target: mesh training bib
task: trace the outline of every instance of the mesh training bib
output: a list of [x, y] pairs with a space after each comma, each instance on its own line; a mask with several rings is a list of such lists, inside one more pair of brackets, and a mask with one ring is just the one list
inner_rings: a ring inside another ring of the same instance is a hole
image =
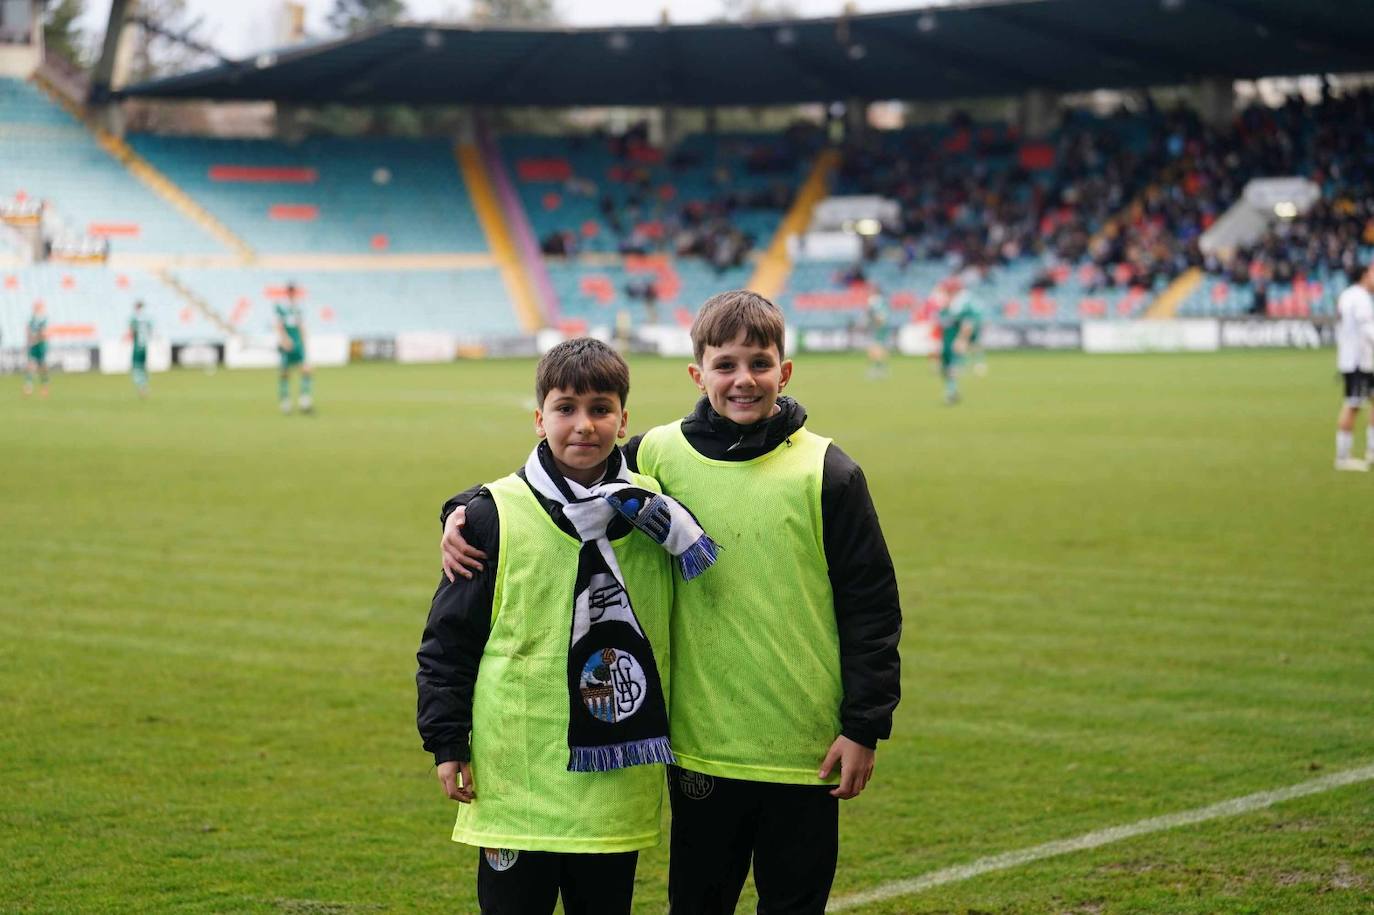
[[[524, 481], [514, 474], [489, 485], [501, 520], [492, 625], [475, 684], [472, 738], [472, 762], [477, 798], [460, 807], [452, 839], [466, 844], [521, 850], [594, 853], [631, 851], [657, 845], [660, 835], [660, 810], [665, 777], [662, 765], [646, 765], [606, 772], [569, 772], [567, 659], [572, 615], [572, 598], [581, 542], [558, 529]], [[669, 616], [673, 589], [671, 556], [646, 536], [634, 533], [612, 543], [637, 617], [654, 650], [665, 693], [669, 695]], [[633, 485], [659, 491], [653, 480], [632, 473]]]
[[743, 462], [713, 461], [697, 453], [675, 423], [650, 430], [638, 450], [639, 468], [658, 480], [664, 491], [685, 503], [721, 547], [719, 559], [706, 575], [676, 589], [672, 622], [674, 683], [669, 716], [673, 749], [683, 767], [703, 773], [746, 780], [818, 785], [816, 772], [829, 746], [840, 732], [839, 711], [842, 698], [837, 628], [823, 545], [820, 489], [824, 456], [830, 441], [801, 429], [768, 454]]

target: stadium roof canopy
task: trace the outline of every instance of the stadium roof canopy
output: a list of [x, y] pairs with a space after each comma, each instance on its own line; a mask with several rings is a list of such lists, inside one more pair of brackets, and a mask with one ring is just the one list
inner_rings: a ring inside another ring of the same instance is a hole
[[697, 106], [758, 105], [846, 99], [932, 99], [1016, 95], [1033, 88], [1062, 92], [1186, 83], [1207, 77], [1241, 78], [1370, 70], [1374, 63], [1374, 3], [1332, 0], [973, 0], [954, 6], [826, 19], [671, 26], [576, 28], [524, 28], [410, 24], [375, 29], [339, 40], [294, 46], [249, 59], [128, 87], [123, 96], [233, 100], [266, 99], [303, 104], [344, 103], [476, 104], [494, 106], [688, 105]]

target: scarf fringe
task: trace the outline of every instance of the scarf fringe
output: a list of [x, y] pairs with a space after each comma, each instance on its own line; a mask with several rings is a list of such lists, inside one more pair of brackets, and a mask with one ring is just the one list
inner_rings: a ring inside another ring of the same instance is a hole
[[719, 554], [719, 545], [703, 532], [702, 536], [695, 542], [679, 557], [684, 581], [690, 581], [704, 572], [716, 562]]
[[675, 764], [677, 761], [673, 753], [667, 736], [601, 746], [575, 746], [570, 748], [568, 771], [579, 772], [604, 772], [638, 765], [657, 764]]

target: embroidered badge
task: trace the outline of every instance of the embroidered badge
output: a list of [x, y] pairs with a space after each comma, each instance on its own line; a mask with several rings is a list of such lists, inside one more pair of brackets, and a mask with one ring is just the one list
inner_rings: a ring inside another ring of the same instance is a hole
[[494, 871], [503, 872], [514, 866], [518, 857], [518, 850], [490, 848], [484, 848], [483, 852], [486, 862]]
[[693, 800], [703, 800], [712, 793], [714, 786], [714, 780], [712, 776], [683, 769], [678, 769], [678, 776], [679, 789], [684, 797]]
[[606, 648], [593, 653], [583, 666], [580, 683], [580, 690], [583, 701], [591, 715], [599, 720], [612, 723], [624, 720], [639, 710], [646, 694], [647, 679], [644, 670], [636, 658], [625, 650]]

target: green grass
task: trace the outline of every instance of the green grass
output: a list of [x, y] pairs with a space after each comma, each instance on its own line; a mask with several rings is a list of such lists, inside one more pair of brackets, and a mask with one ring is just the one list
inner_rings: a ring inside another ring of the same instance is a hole
[[[514, 469], [532, 442], [528, 361], [428, 367], [366, 365], [318, 373], [318, 418], [277, 416], [272, 375], [259, 372], [154, 376], [152, 401], [136, 402], [126, 378], [56, 377], [50, 401], [20, 400], [16, 378], [0, 403], [0, 856], [0, 910], [27, 912], [473, 912], [474, 852], [447, 841], [453, 815], [414, 732], [413, 656], [437, 574], [437, 507], [450, 492]], [[837, 896], [996, 853], [1272, 788], [1374, 760], [1374, 478], [1330, 470], [1336, 390], [1329, 352], [1203, 356], [994, 356], [989, 378], [968, 380], [966, 404], [944, 409], [926, 362], [898, 361], [890, 381], [866, 383], [860, 359], [805, 356], [792, 384], [818, 431], [835, 437], [866, 469], [898, 569], [906, 613], [903, 704], [869, 792], [844, 806]], [[1057, 858], [873, 906], [867, 912], [1368, 912], [1374, 902], [1374, 802], [1368, 782], [1250, 814]], [[630, 406], [635, 431], [685, 413], [695, 394], [680, 363], [638, 360]], [[663, 911], [666, 847], [641, 857], [639, 909]]]

